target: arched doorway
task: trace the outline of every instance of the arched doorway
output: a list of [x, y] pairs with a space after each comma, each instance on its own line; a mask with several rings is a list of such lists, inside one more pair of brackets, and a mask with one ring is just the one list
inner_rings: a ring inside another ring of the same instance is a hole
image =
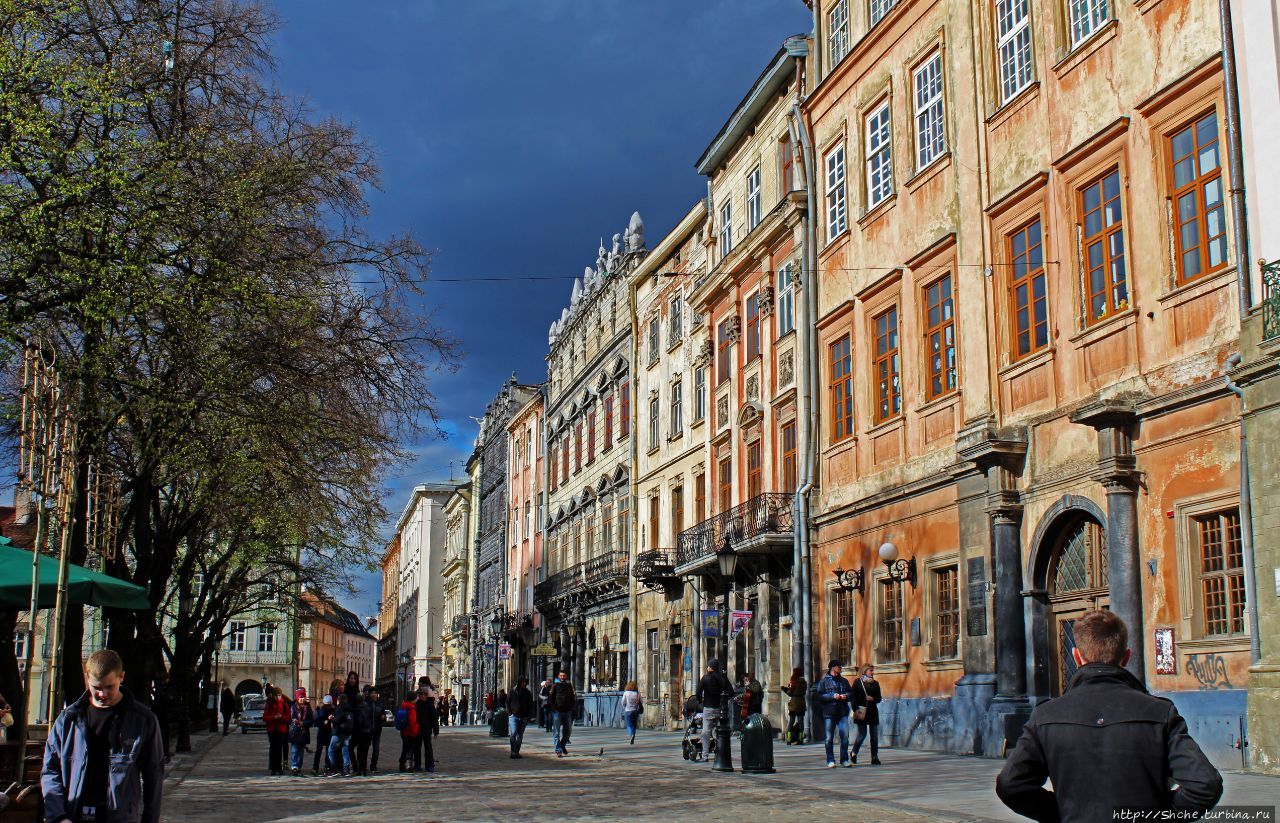
[[237, 697], [242, 697], [248, 695], [260, 695], [263, 690], [263, 685], [261, 681], [250, 679], [245, 679], [238, 683], [233, 691]]
[[1063, 693], [1078, 669], [1071, 654], [1075, 647], [1074, 622], [1086, 612], [1108, 606], [1106, 538], [1103, 527], [1092, 515], [1081, 513], [1062, 521], [1056, 533], [1048, 564], [1046, 584], [1049, 655], [1049, 692], [1052, 697]]

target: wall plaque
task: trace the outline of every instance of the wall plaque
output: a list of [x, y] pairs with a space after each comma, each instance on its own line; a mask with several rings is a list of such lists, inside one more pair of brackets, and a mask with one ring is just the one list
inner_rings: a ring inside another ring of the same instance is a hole
[[966, 631], [968, 636], [985, 636], [987, 632], [987, 616], [986, 603], [987, 581], [984, 557], [974, 557], [967, 560], [967, 572], [968, 578], [967, 589]]

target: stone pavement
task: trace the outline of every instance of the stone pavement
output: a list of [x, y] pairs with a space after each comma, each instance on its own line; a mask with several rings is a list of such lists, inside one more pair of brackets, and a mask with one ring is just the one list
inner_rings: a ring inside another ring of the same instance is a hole
[[[821, 745], [775, 748], [776, 775], [720, 774], [680, 758], [680, 734], [642, 731], [633, 747], [619, 729], [575, 728], [570, 758], [558, 759], [552, 754], [549, 735], [534, 727], [527, 732], [524, 759], [510, 760], [504, 740], [488, 738], [485, 727], [448, 727], [435, 742], [439, 766], [437, 775], [386, 773], [367, 778], [267, 777], [265, 735], [237, 735], [212, 741], [195, 767], [173, 775], [166, 784], [163, 820], [174, 823], [300, 821], [669, 820], [687, 818], [755, 823], [829, 817], [862, 821], [1018, 820], [998, 803], [992, 788], [1001, 762], [914, 751], [882, 750], [883, 767], [860, 764], [852, 769], [826, 770]], [[1229, 772], [1224, 803], [1274, 805], [1280, 797], [1280, 779]], [[393, 728], [385, 730], [383, 766], [395, 767], [399, 740]]]

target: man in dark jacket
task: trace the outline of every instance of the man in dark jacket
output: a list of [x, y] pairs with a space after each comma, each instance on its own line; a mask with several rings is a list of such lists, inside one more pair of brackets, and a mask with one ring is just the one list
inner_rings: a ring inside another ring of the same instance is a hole
[[550, 705], [553, 712], [553, 724], [554, 746], [557, 757], [562, 757], [568, 754], [567, 750], [572, 728], [576, 697], [572, 684], [569, 682], [567, 672], [560, 671], [550, 693]]
[[317, 731], [316, 748], [313, 761], [313, 775], [320, 775], [322, 765], [328, 770], [327, 760], [329, 746], [332, 740], [334, 707], [334, 699], [332, 694], [325, 694], [322, 699], [321, 706], [316, 710], [314, 724]]
[[52, 823], [75, 821], [108, 820], [112, 823], [157, 823], [160, 818], [164, 766], [160, 731], [153, 713], [121, 688], [125, 675], [121, 659], [114, 651], [103, 650], [93, 653], [85, 663], [86, 693], [62, 711], [50, 729], [45, 748], [41, 781], [46, 820]]
[[368, 773], [369, 749], [372, 742], [374, 730], [374, 720], [373, 707], [366, 687], [355, 699], [353, 706], [354, 721], [351, 748], [354, 754], [353, 759], [353, 772], [365, 777]]
[[369, 772], [376, 773], [378, 768], [380, 741], [385, 720], [386, 707], [381, 698], [380, 692], [375, 688], [365, 686], [368, 690], [367, 698], [371, 706], [374, 720], [369, 767]]
[[699, 683], [696, 696], [703, 706], [703, 722], [701, 736], [702, 751], [701, 760], [710, 760], [710, 742], [715, 730], [716, 725], [726, 710], [725, 701], [732, 698], [733, 690], [732, 685], [720, 670], [719, 660], [713, 659], [708, 662], [707, 670]]
[[830, 660], [828, 666], [828, 673], [816, 684], [815, 689], [823, 714], [825, 726], [825, 750], [828, 768], [836, 768], [836, 761], [834, 755], [834, 739], [838, 732], [840, 740], [840, 766], [849, 766], [848, 753], [849, 734], [848, 721], [853, 696], [850, 684], [842, 675], [842, 667], [839, 660]]
[[517, 684], [508, 697], [508, 704], [509, 716], [508, 721], [510, 740], [511, 758], [521, 758], [520, 751], [526, 726], [534, 713], [534, 697], [528, 686], [528, 679], [524, 677], [519, 677]]
[[224, 684], [219, 700], [219, 707], [223, 722], [223, 736], [227, 735], [231, 718], [238, 710], [239, 701], [229, 687]]
[[[1124, 667], [1130, 658], [1124, 621], [1108, 610], [1087, 612], [1073, 624], [1076, 647], [1071, 654], [1079, 668], [1064, 695], [1037, 706], [997, 780], [996, 793], [1011, 810], [1039, 821], [1084, 821], [1111, 820], [1116, 809], [1174, 810], [1197, 815], [1214, 807], [1222, 793], [1222, 778], [1188, 733], [1186, 724], [1170, 701], [1150, 695]], [[1052, 779], [1052, 791], [1044, 788], [1046, 778]]]
[[435, 725], [435, 699], [428, 687], [420, 686], [414, 706], [418, 729], [418, 734], [415, 752], [421, 769], [432, 774], [436, 771], [432, 742]]

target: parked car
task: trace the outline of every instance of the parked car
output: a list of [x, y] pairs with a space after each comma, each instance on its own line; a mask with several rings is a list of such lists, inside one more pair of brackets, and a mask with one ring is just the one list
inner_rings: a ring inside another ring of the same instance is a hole
[[394, 726], [395, 718], [393, 711], [389, 709], [384, 709], [383, 726]]
[[265, 731], [265, 722], [263, 718], [263, 713], [266, 701], [264, 696], [257, 694], [251, 694], [241, 697], [241, 709], [239, 726], [242, 733], [246, 733], [251, 729]]

